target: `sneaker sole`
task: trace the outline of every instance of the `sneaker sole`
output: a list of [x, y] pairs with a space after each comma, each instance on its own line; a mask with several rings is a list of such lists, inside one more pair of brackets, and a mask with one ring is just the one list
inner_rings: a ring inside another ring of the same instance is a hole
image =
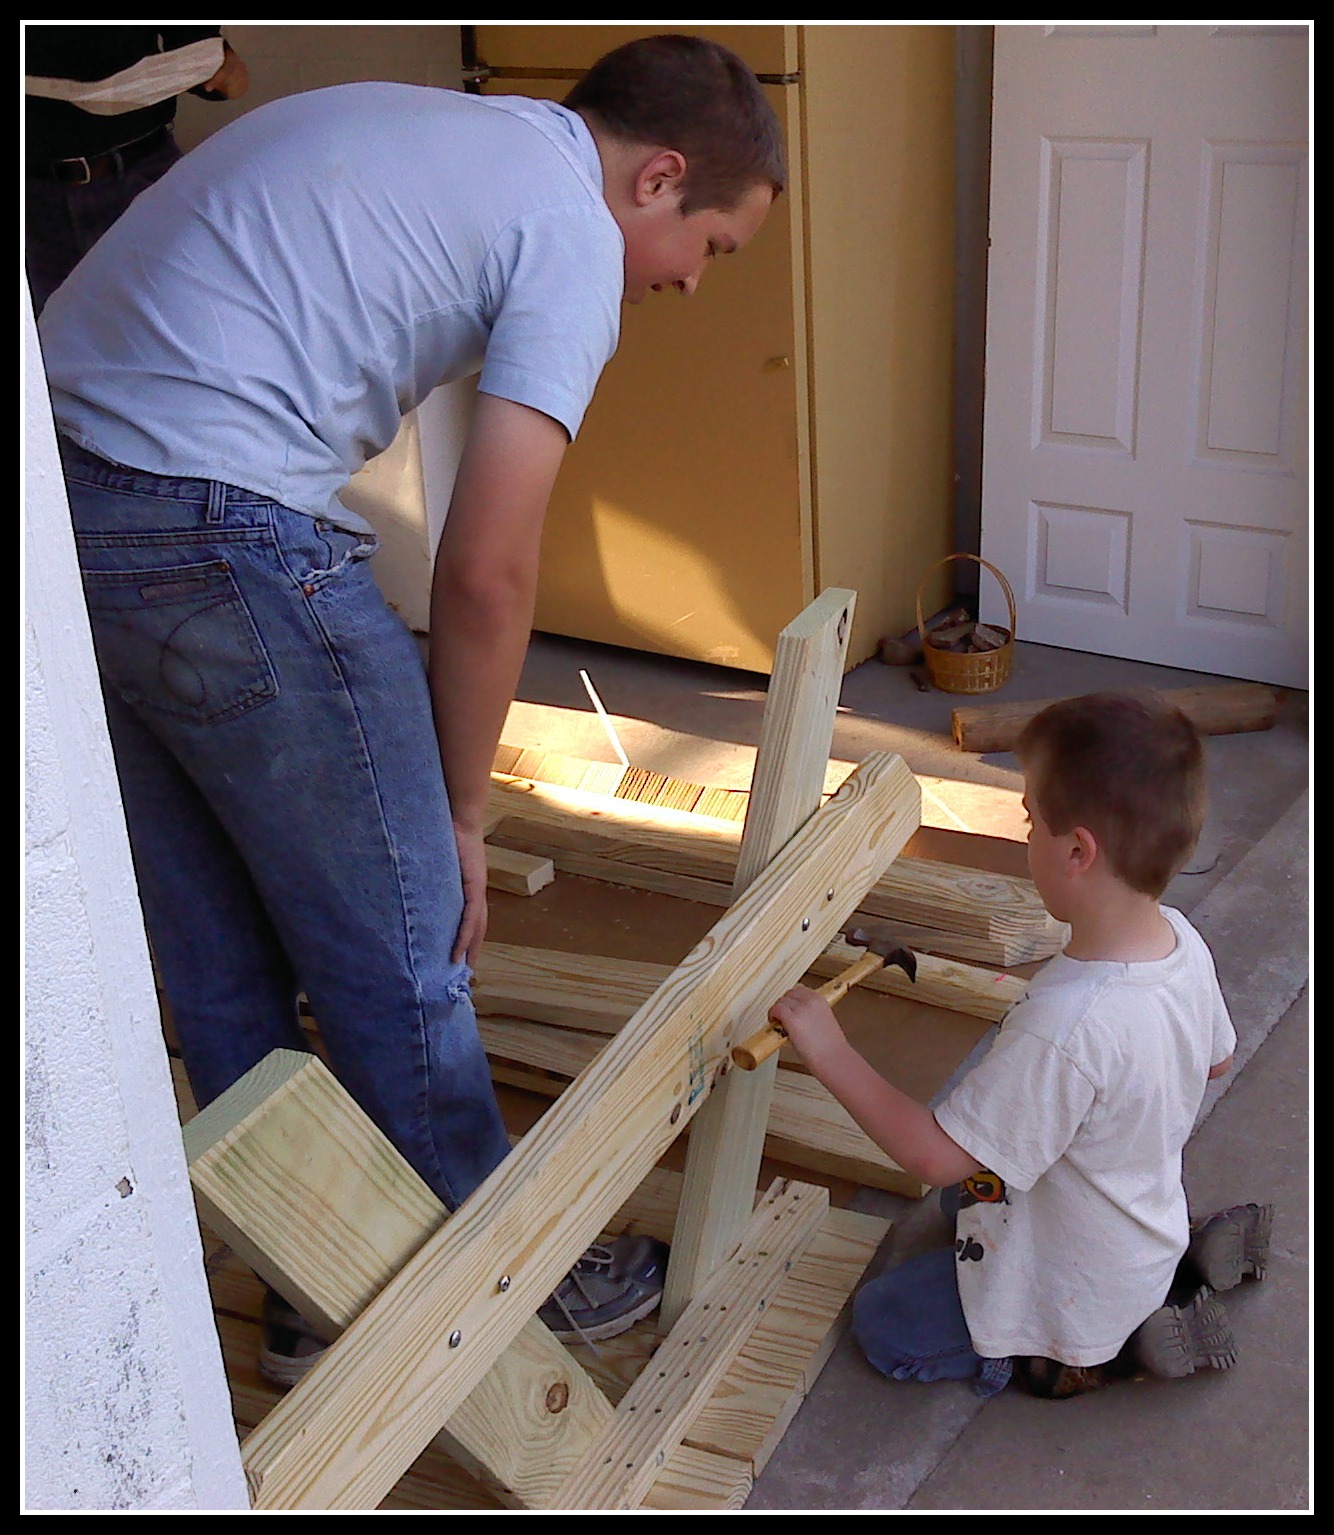
[[1199, 1233], [1190, 1250], [1190, 1256], [1208, 1287], [1215, 1291], [1232, 1289], [1245, 1278], [1266, 1279], [1274, 1209], [1272, 1205], [1246, 1205], [1222, 1212]]
[[1230, 1369], [1237, 1359], [1235, 1339], [1223, 1304], [1209, 1290], [1203, 1290], [1185, 1307], [1164, 1306], [1143, 1324], [1136, 1339], [1135, 1352], [1138, 1363], [1155, 1376], [1172, 1379], [1184, 1378], [1202, 1369], [1220, 1371]]

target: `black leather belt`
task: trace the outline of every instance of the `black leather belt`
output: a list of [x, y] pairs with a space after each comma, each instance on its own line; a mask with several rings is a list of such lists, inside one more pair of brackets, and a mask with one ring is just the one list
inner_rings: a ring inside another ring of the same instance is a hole
[[169, 125], [163, 125], [141, 138], [101, 154], [85, 157], [81, 156], [30, 166], [29, 173], [45, 179], [76, 185], [85, 185], [96, 179], [119, 175], [166, 144], [169, 136]]

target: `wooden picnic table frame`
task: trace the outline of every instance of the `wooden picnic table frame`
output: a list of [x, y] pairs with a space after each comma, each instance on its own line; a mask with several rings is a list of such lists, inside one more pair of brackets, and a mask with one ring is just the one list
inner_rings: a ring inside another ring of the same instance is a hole
[[[736, 901], [478, 1190], [450, 1217], [410, 1185], [415, 1176], [344, 1107], [311, 1109], [294, 1091], [272, 1103], [259, 1083], [240, 1084], [199, 1118], [190, 1160], [206, 1214], [270, 1282], [340, 1335], [318, 1366], [255, 1428], [242, 1450], [255, 1508], [375, 1508], [425, 1445], [443, 1431], [461, 1459], [516, 1507], [635, 1507], [678, 1447], [717, 1374], [736, 1349], [820, 1224], [823, 1190], [785, 1182], [752, 1211], [766, 1111], [734, 1092], [729, 1050], [819, 955], [920, 823], [919, 788], [901, 758], [874, 754], [818, 809], [853, 594], [827, 592], [798, 622], [789, 671], [774, 688], [761, 753], [784, 766], [766, 791], [756, 766], [754, 855], [744, 842]], [[738, 1107], [709, 1111], [717, 1126], [692, 1148], [674, 1246], [671, 1331], [658, 1353], [678, 1363], [613, 1409], [534, 1318], [538, 1307], [674, 1140], [725, 1088]], [[305, 1197], [331, 1165], [322, 1145], [330, 1126], [343, 1141], [342, 1175], [377, 1170], [360, 1194], [361, 1209], [399, 1200], [407, 1209], [396, 1235], [370, 1244], [342, 1214], [303, 1241], [289, 1240], [294, 1188]], [[729, 1311], [726, 1343], [713, 1339], [703, 1371], [688, 1350], [705, 1306]], [[356, 1270], [359, 1280], [331, 1304], [320, 1269]], [[723, 1221], [709, 1213], [724, 1186]], [[338, 1242], [313, 1240], [336, 1227]]]

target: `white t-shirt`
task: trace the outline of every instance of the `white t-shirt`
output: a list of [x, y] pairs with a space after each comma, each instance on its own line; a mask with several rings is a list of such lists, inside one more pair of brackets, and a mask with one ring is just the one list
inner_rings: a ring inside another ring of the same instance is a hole
[[366, 526], [335, 499], [352, 474], [395, 439], [402, 417], [438, 385], [478, 371], [480, 390], [541, 410], [576, 435], [600, 373], [616, 347], [624, 282], [624, 238], [604, 199], [600, 155], [583, 119], [557, 104], [518, 97], [492, 98], [393, 83], [364, 83], [308, 92], [268, 103], [212, 135], [137, 199], [48, 303], [39, 327], [55, 415], [61, 431], [103, 458], [156, 474], [222, 480], [348, 527]]
[[973, 1345], [982, 1357], [1043, 1356], [1081, 1367], [1111, 1359], [1136, 1327], [1163, 1302], [1189, 1238], [1180, 1156], [1202, 1100], [1210, 1068], [1233, 1054], [1235, 1037], [1207, 946], [1180, 912], [1162, 907], [1177, 936], [1175, 951], [1163, 960], [1132, 964], [1080, 961], [1059, 954], [1032, 980], [1026, 997], [1009, 1013], [990, 1052], [935, 1112], [940, 1127], [991, 1173], [966, 1181], [955, 1241], [959, 1290]]

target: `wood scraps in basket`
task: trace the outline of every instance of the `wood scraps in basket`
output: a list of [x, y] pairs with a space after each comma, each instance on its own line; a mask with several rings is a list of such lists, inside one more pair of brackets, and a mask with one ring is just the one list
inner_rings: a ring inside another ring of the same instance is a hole
[[998, 651], [1011, 642], [1011, 636], [1004, 628], [983, 623], [970, 617], [965, 608], [953, 608], [926, 625], [928, 639], [924, 642], [919, 629], [915, 628], [898, 637], [885, 636], [880, 640], [876, 654], [883, 664], [907, 667], [918, 691], [930, 691], [934, 680], [925, 666], [924, 643], [935, 651], [956, 655], [979, 655]]

